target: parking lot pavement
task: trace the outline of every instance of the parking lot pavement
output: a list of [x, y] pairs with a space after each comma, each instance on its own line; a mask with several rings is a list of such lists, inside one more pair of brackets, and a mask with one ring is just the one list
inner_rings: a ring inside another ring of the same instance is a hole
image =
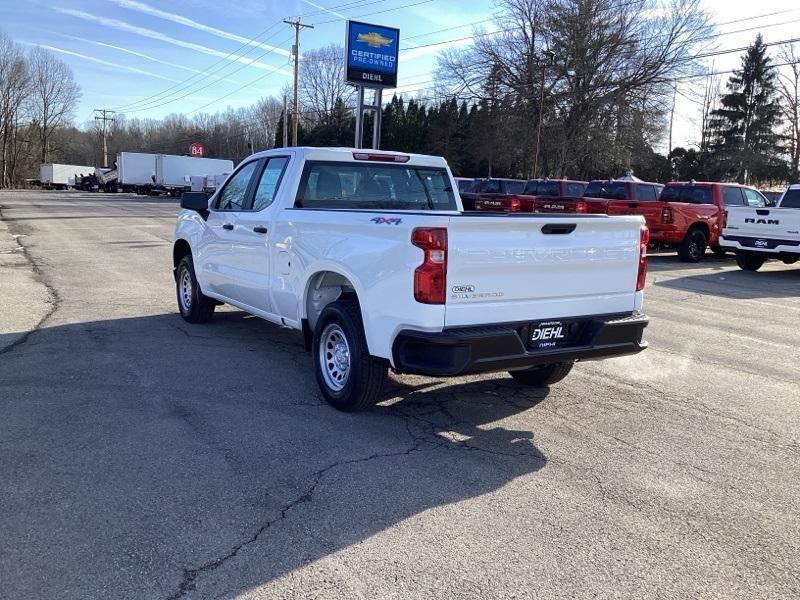
[[209, 325], [190, 326], [176, 315], [169, 243], [177, 205], [168, 199], [78, 193], [18, 192], [0, 194], [0, 209], [7, 231], [0, 227], [0, 415], [0, 596], [11, 598], [583, 598], [800, 598], [800, 516], [798, 332], [800, 277], [799, 267], [771, 263], [758, 273], [740, 272], [731, 259], [684, 266], [671, 253], [652, 257], [646, 297], [649, 349], [639, 356], [578, 365], [571, 376], [549, 390], [522, 389], [503, 374], [446, 380], [395, 375], [387, 400], [365, 414], [341, 414], [328, 407], [318, 394], [309, 358], [295, 334], [225, 307]]

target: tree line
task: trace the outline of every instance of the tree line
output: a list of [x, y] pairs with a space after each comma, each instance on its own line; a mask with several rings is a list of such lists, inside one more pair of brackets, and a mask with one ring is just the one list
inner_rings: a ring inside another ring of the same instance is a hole
[[[691, 179], [733, 180], [754, 183], [798, 180], [800, 66], [791, 46], [780, 50], [777, 65], [759, 36], [750, 47], [723, 90], [714, 76], [707, 79], [697, 148], [674, 148], [666, 154], [657, 152], [669, 134], [677, 82], [702, 73], [702, 53], [714, 30], [697, 0], [499, 0], [492, 31], [475, 31], [471, 46], [440, 52], [433, 83], [413, 96], [395, 95], [383, 105], [381, 136], [383, 149], [443, 155], [458, 176], [606, 178], [631, 170], [647, 180]], [[75, 127], [69, 118], [80, 93], [68, 68], [39, 48], [25, 53], [4, 35], [0, 40], [0, 138], [2, 145], [3, 184], [8, 186], [46, 160], [100, 165], [100, 133], [96, 126]], [[255, 151], [283, 144], [285, 90], [279, 97], [269, 96], [248, 107], [192, 116], [176, 114], [160, 119], [142, 119], [119, 114], [110, 126], [109, 153], [135, 151], [185, 154], [193, 141], [203, 142], [207, 155], [240, 160]], [[299, 144], [352, 146], [355, 128], [355, 93], [344, 81], [344, 50], [337, 44], [304, 52], [300, 62]], [[64, 89], [47, 89], [48, 78], [31, 77], [34, 72], [45, 75], [60, 68]], [[371, 117], [367, 117], [364, 145], [370, 145]], [[63, 98], [68, 90], [73, 101], [54, 102], [43, 98]], [[38, 97], [27, 86], [39, 87]]]
[[61, 155], [69, 145], [68, 129], [72, 121], [74, 110], [80, 98], [80, 90], [69, 67], [49, 52], [37, 46], [27, 51], [4, 33], [0, 31], [0, 188], [19, 184], [21, 180], [38, 172], [38, 165], [48, 161], [51, 156]]

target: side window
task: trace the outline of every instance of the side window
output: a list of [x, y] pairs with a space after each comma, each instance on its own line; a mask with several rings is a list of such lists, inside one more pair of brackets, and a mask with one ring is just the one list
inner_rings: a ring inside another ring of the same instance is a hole
[[654, 185], [637, 184], [636, 188], [637, 200], [644, 201], [656, 201], [656, 193]]
[[742, 189], [737, 187], [723, 187], [722, 191], [724, 206], [740, 206], [744, 205], [744, 199], [742, 193]]
[[248, 187], [259, 161], [255, 160], [248, 163], [232, 175], [226, 183], [216, 200], [213, 209], [220, 210], [240, 211], [244, 209]]
[[753, 207], [763, 207], [767, 205], [764, 198], [761, 194], [754, 190], [744, 188], [746, 189], [743, 190], [746, 198], [746, 205]]
[[288, 161], [288, 157], [276, 157], [274, 158], [269, 158], [265, 166], [255, 191], [252, 209], [254, 211], [260, 211], [271, 205], [274, 200], [276, 192], [286, 165]]
[[565, 187], [565, 196], [579, 198], [583, 196], [585, 188], [584, 184], [578, 183], [568, 183]]

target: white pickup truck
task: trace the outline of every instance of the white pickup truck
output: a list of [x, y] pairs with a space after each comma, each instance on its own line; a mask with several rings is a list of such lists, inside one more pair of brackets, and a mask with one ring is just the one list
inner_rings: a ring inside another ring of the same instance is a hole
[[789, 187], [783, 194], [775, 207], [764, 208], [730, 207], [726, 209], [725, 220], [720, 245], [725, 248], [735, 250], [737, 263], [742, 270], [756, 271], [769, 259], [773, 258], [781, 260], [787, 264], [792, 264], [800, 260], [800, 185], [796, 184]]
[[520, 383], [542, 387], [563, 379], [576, 361], [637, 353], [647, 347], [641, 336], [648, 320], [641, 313], [646, 267], [647, 230], [641, 217], [608, 217], [604, 215], [462, 213], [456, 185], [444, 158], [344, 148], [282, 148], [259, 153], [247, 158], [210, 198], [198, 193], [184, 194], [174, 236], [173, 257], [179, 310], [184, 319], [195, 324], [210, 320], [216, 305], [224, 303], [303, 333], [307, 349], [312, 350], [318, 384], [324, 397], [339, 410], [358, 410], [379, 401], [389, 367], [399, 373], [447, 376], [506, 370]]

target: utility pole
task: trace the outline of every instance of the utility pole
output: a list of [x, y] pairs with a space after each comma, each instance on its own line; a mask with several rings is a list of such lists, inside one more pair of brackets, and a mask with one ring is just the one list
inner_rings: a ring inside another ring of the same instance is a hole
[[298, 89], [299, 67], [299, 36], [301, 28], [315, 28], [310, 24], [302, 24], [299, 18], [295, 21], [287, 20], [283, 22], [294, 27], [295, 31], [295, 42], [292, 48], [292, 53], [294, 57], [294, 87], [293, 110], [292, 145], [297, 146], [299, 111]]
[[671, 154], [673, 146], [673, 128], [675, 112], [675, 108], [677, 93], [677, 82], [673, 82], [673, 99], [670, 118], [669, 133], [668, 146], [668, 150], [667, 157]]
[[284, 93], [283, 100], [283, 146], [284, 148], [288, 146], [288, 119], [287, 102], [287, 98]]
[[94, 119], [102, 122], [103, 156], [103, 167], [108, 167], [108, 163], [107, 159], [108, 155], [107, 140], [107, 122], [113, 122], [115, 111], [106, 109], [94, 109], [95, 114]]
[[547, 66], [554, 64], [555, 60], [555, 53], [547, 49], [538, 60], [538, 65], [541, 69], [540, 74], [540, 80], [539, 109], [535, 148], [535, 152], [533, 170], [533, 180], [537, 177], [538, 162], [539, 156], [541, 131], [543, 112], [544, 89], [545, 71]]

